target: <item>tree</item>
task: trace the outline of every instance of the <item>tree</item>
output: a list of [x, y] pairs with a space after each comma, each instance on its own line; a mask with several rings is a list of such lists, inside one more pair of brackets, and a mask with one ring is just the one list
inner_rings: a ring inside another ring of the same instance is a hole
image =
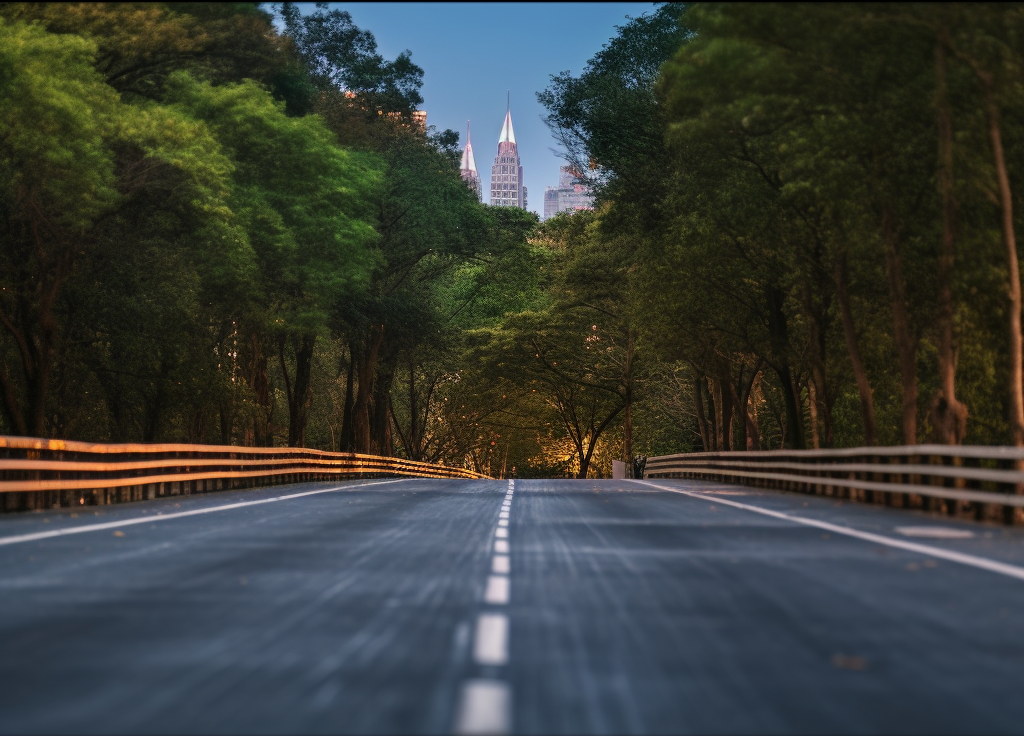
[[213, 223], [228, 214], [223, 207], [229, 166], [205, 128], [162, 108], [139, 108], [122, 103], [93, 68], [96, 44], [76, 36], [51, 34], [37, 26], [0, 20], [2, 77], [0, 92], [4, 113], [0, 121], [0, 175], [4, 181], [0, 199], [7, 237], [1, 254], [3, 279], [0, 317], [5, 329], [5, 353], [18, 355], [16, 372], [10, 369], [14, 361], [5, 359], [0, 377], [5, 419], [14, 432], [39, 436], [46, 433], [47, 400], [53, 366], [63, 336], [57, 305], [76, 264], [103, 247], [106, 224], [144, 197], [167, 191], [184, 194], [201, 220]]
[[[317, 117], [293, 118], [286, 116], [284, 107], [253, 82], [215, 87], [178, 75], [169, 80], [168, 100], [187, 113], [209, 124], [235, 165], [235, 188], [230, 202], [245, 229], [259, 265], [259, 283], [249, 299], [254, 318], [242, 331], [269, 336], [279, 359], [289, 407], [288, 445], [302, 446], [310, 401], [310, 373], [316, 337], [327, 329], [334, 315], [365, 287], [373, 259], [369, 248], [377, 239], [369, 206], [379, 178], [373, 158], [348, 152], [335, 144], [331, 134]], [[253, 343], [267, 350], [267, 340]]]

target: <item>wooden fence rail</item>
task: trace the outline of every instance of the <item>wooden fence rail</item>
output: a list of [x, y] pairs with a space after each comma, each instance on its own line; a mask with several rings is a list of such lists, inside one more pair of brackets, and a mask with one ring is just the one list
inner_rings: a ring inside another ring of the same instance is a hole
[[894, 447], [854, 448], [831, 450], [690, 453], [647, 458], [645, 470], [646, 478], [690, 478], [757, 486], [922, 509], [958, 516], [971, 516], [977, 519], [1013, 523], [1024, 521], [1024, 449], [1011, 447], [987, 447], [919, 445]]
[[221, 490], [310, 481], [382, 477], [475, 478], [488, 477], [469, 470], [407, 460], [352, 453], [339, 453], [300, 448], [266, 448], [173, 444], [100, 444], [31, 438], [0, 436], [0, 511], [114, 503]]

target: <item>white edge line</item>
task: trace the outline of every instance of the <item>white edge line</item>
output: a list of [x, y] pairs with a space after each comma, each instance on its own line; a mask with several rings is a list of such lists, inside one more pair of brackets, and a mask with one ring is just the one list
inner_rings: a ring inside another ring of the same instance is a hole
[[392, 480], [341, 486], [263, 499], [179, 512], [80, 526], [7, 537], [0, 537], [0, 546], [88, 532], [112, 529], [146, 523], [162, 521], [239, 508], [264, 504], [361, 487], [372, 486], [411, 480], [404, 478]]
[[670, 492], [678, 493], [714, 503], [746, 510], [776, 518], [821, 529], [875, 543], [914, 552], [981, 569], [1024, 581], [1024, 568], [976, 556], [907, 541], [892, 538], [830, 523], [791, 515], [700, 493], [660, 485], [646, 481], [633, 481], [639, 483]]

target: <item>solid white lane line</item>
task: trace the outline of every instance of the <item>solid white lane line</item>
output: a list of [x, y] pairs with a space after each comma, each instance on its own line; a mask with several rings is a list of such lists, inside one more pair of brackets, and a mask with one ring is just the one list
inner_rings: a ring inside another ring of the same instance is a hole
[[478, 616], [474, 645], [474, 660], [481, 665], [503, 665], [507, 663], [508, 657], [508, 618], [503, 614], [485, 613]]
[[335, 487], [251, 501], [241, 502], [179, 512], [107, 522], [7, 537], [0, 537], [0, 546], [88, 532], [119, 528], [135, 525], [169, 520], [271, 503], [309, 496], [351, 489], [406, 481], [411, 479], [392, 480]]
[[913, 542], [906, 541], [821, 521], [795, 516], [725, 499], [719, 496], [709, 496], [699, 493], [660, 485], [646, 481], [635, 481], [662, 490], [678, 493], [714, 503], [746, 510], [772, 517], [856, 538], [894, 548], [901, 549], [966, 565], [1014, 578], [1024, 581], [1024, 567], [1017, 566], [980, 557]]
[[945, 527], [915, 526], [901, 526], [894, 528], [894, 531], [905, 536], [929, 538], [962, 539], [971, 538], [975, 536], [974, 532], [968, 530]]
[[509, 733], [511, 729], [511, 690], [508, 684], [496, 680], [474, 679], [465, 682], [462, 687], [454, 730], [455, 735], [496, 735]]
[[488, 578], [484, 599], [486, 603], [496, 605], [503, 605], [508, 604], [510, 593], [510, 580], [507, 576], [491, 575]]
[[499, 574], [509, 574], [510, 570], [510, 558], [506, 555], [495, 555], [492, 560], [492, 572]]
[[509, 549], [509, 542], [506, 540], [500, 539], [495, 541], [494, 548], [494, 552], [504, 554], [508, 554], [510, 550]]
[[499, 519], [498, 524], [499, 527], [508, 527], [509, 523], [508, 518], [503, 518], [505, 519]]
[[507, 539], [509, 535], [508, 528], [497, 528], [494, 535], [498, 538]]

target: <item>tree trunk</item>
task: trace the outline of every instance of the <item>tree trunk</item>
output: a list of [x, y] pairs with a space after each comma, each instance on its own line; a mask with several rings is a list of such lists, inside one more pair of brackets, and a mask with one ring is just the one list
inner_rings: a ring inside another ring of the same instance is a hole
[[948, 97], [947, 80], [947, 53], [945, 44], [940, 40], [936, 41], [935, 54], [936, 88], [935, 103], [937, 120], [938, 162], [936, 178], [942, 207], [942, 242], [937, 265], [937, 292], [938, 362], [940, 385], [932, 403], [930, 417], [936, 441], [943, 444], [961, 444], [965, 433], [968, 409], [955, 395], [956, 348], [954, 338], [954, 310], [952, 288], [955, 248], [955, 229], [957, 205], [954, 194], [952, 114]]
[[848, 272], [846, 256], [844, 252], [837, 260], [834, 277], [846, 345], [859, 395], [864, 429], [865, 445], [873, 447], [876, 443], [877, 433], [872, 391], [861, 354], [853, 320], [851, 305], [848, 292]]
[[736, 382], [729, 381], [730, 396], [731, 401], [743, 425], [744, 431], [744, 447], [747, 451], [760, 449], [759, 433], [757, 425], [750, 415], [748, 408], [749, 397], [754, 381], [760, 368], [760, 360], [752, 373], [750, 380], [744, 384], [743, 375], [746, 366], [741, 363], [739, 375]]
[[827, 347], [826, 343], [827, 327], [824, 314], [827, 310], [823, 308], [814, 311], [810, 320], [811, 344], [811, 373], [808, 383], [815, 448], [832, 447], [834, 435], [832, 416], [832, 403], [828, 391], [825, 359]]
[[627, 466], [632, 467], [633, 457], [633, 434], [632, 411], [633, 365], [633, 361], [635, 345], [635, 336], [632, 328], [627, 328], [627, 346], [625, 360], [624, 380], [625, 412], [623, 428], [623, 459]]
[[[23, 388], [21, 401], [14, 381], [5, 370], [0, 374], [0, 386], [3, 390], [4, 412], [13, 431], [18, 434], [36, 437], [44, 437], [46, 433], [46, 420], [45, 409], [56, 349], [57, 325], [52, 310], [53, 300], [56, 295], [57, 286], [36, 289], [42, 292], [35, 307], [27, 303], [22, 304], [19, 311], [26, 315], [22, 320], [24, 329], [18, 329], [5, 313], [0, 312], [0, 319], [11, 334], [19, 351]], [[31, 321], [36, 322], [35, 336], [31, 334]], [[34, 311], [34, 321], [26, 316]]]
[[997, 182], [1001, 215], [1001, 230], [1007, 266], [1007, 306], [1008, 350], [1010, 360], [1007, 391], [1008, 405], [1008, 418], [1012, 443], [1016, 446], [1024, 446], [1024, 358], [1022, 354], [1020, 274], [1013, 218], [1012, 194], [1001, 136], [1001, 124], [993, 74], [985, 69], [974, 59], [953, 47], [948, 36], [941, 41], [971, 67], [982, 87], [986, 119]]
[[588, 445], [585, 454], [581, 453], [580, 470], [578, 477], [580, 479], [585, 479], [589, 470], [589, 466], [599, 438], [603, 432], [620, 412], [625, 408], [625, 404], [621, 403], [595, 428], [592, 424], [591, 426], [588, 441]]
[[750, 397], [755, 382], [763, 364], [763, 360], [759, 359], [752, 372], [750, 379], [745, 386], [739, 402], [744, 423], [745, 433], [745, 446], [748, 451], [757, 451], [761, 449], [759, 430], [756, 415], [752, 415], [749, 406]]
[[295, 359], [295, 371], [294, 382], [289, 376], [285, 354], [286, 337], [282, 335], [279, 340], [279, 354], [289, 407], [288, 447], [302, 447], [305, 443], [305, 434], [308, 417], [308, 411], [311, 401], [311, 367], [316, 335], [293, 336], [291, 341]]
[[883, 207], [881, 227], [894, 327], [893, 337], [898, 358], [902, 389], [902, 404], [901, 421], [903, 444], [908, 445], [917, 445], [917, 407], [918, 391], [916, 359], [917, 340], [912, 336], [906, 297], [904, 278], [902, 272], [902, 259], [899, 249], [899, 238], [891, 209], [886, 203]]
[[703, 379], [699, 374], [693, 380], [693, 397], [695, 413], [697, 418], [702, 445], [702, 451], [706, 452], [710, 451], [709, 429], [705, 411], [701, 386]]
[[356, 365], [357, 346], [354, 338], [349, 339], [349, 362], [346, 379], [346, 389], [344, 403], [341, 435], [339, 444], [341, 452], [352, 452], [354, 445], [353, 420], [354, 388], [354, 381]]
[[785, 294], [778, 287], [769, 287], [767, 295], [769, 340], [772, 347], [774, 362], [771, 364], [779, 378], [783, 393], [786, 416], [786, 430], [784, 434], [784, 447], [791, 449], [805, 449], [806, 445], [802, 411], [789, 362], [788, 322], [783, 307]]
[[708, 412], [707, 416], [709, 427], [710, 450], [713, 452], [719, 451], [721, 447], [718, 440], [719, 435], [718, 424], [717, 420], [720, 402], [716, 403], [714, 392], [711, 387], [713, 379], [704, 376], [701, 387], [706, 397], [708, 408]]
[[394, 452], [389, 399], [395, 371], [394, 366], [385, 363], [383, 367], [379, 368], [375, 377], [371, 411], [371, 453], [388, 457], [393, 456]]
[[1008, 389], [1009, 419], [1012, 441], [1015, 446], [1024, 446], [1024, 360], [1022, 353], [1021, 314], [1021, 292], [1020, 275], [1014, 230], [1012, 196], [1001, 138], [1001, 127], [998, 106], [994, 95], [991, 73], [982, 77], [987, 120], [998, 184], [1003, 242], [1006, 254], [1008, 277], [1008, 319], [1010, 368]]
[[723, 359], [718, 362], [718, 376], [714, 379], [716, 404], [717, 423], [718, 431], [717, 444], [721, 451], [732, 451], [734, 444], [733, 432], [734, 426], [734, 400], [735, 390], [732, 385], [729, 366]]
[[410, 412], [409, 445], [407, 452], [410, 458], [414, 460], [421, 460], [422, 454], [422, 448], [419, 439], [418, 413], [417, 398], [415, 388], [415, 362], [410, 352], [409, 359], [409, 400]]
[[383, 325], [371, 325], [367, 343], [367, 349], [362, 353], [358, 373], [358, 385], [356, 397], [353, 407], [353, 426], [354, 452], [368, 454], [371, 450], [371, 427], [370, 406], [373, 394], [373, 386], [379, 352], [383, 339]]
[[811, 445], [813, 449], [819, 449], [821, 445], [819, 431], [818, 403], [817, 392], [813, 375], [807, 383], [808, 395], [808, 403], [811, 434]]
[[250, 354], [248, 364], [247, 379], [255, 397], [256, 411], [252, 419], [253, 439], [253, 444], [258, 447], [268, 447], [273, 445], [271, 427], [270, 427], [273, 411], [268, 370], [268, 359], [264, 349], [264, 345], [257, 333], [253, 332], [250, 336], [249, 345]]

